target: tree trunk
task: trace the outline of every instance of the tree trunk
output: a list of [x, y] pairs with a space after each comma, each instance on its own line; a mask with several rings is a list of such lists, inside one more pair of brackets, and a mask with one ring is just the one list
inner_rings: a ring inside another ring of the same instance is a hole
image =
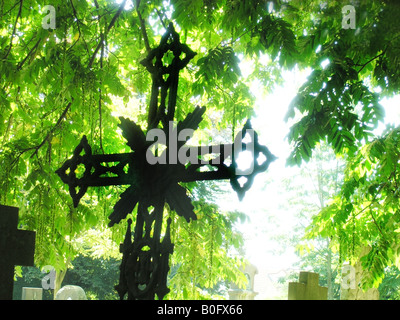
[[70, 263], [70, 259], [68, 258], [66, 263], [65, 265], [65, 269], [63, 270], [56, 271], [56, 275], [54, 287], [54, 294], [53, 299], [55, 300], [57, 292], [60, 290], [61, 286], [67, 272], [69, 263]]
[[326, 264], [327, 272], [327, 280], [328, 292], [327, 299], [329, 300], [333, 300], [333, 295], [332, 276], [332, 252], [329, 246], [330, 246], [330, 241], [331, 240], [327, 239], [327, 266]]

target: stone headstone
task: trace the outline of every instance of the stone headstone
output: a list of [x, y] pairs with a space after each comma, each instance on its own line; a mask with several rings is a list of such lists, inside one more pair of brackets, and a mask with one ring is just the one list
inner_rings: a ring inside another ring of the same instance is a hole
[[299, 282], [290, 282], [289, 285], [288, 300], [327, 300], [328, 287], [319, 287], [319, 276], [317, 273], [307, 272], [300, 272], [299, 278]]
[[22, 300], [42, 300], [43, 293], [43, 289], [41, 288], [23, 287], [22, 290]]
[[87, 298], [85, 292], [80, 286], [71, 285], [67, 285], [63, 287], [57, 292], [55, 300], [87, 300]]
[[229, 300], [254, 300], [255, 296], [259, 293], [254, 291], [254, 280], [255, 276], [258, 272], [257, 268], [254, 265], [250, 264], [246, 264], [244, 270], [240, 270], [246, 275], [248, 281], [245, 289], [240, 289], [237, 285], [233, 283], [231, 284], [231, 288], [228, 292], [229, 296]]
[[34, 262], [35, 238], [35, 232], [32, 231], [18, 230], [18, 213], [19, 209], [14, 207], [0, 205], [0, 288], [0, 300], [12, 300], [13, 295], [14, 275], [14, 265], [27, 266], [33, 266]]

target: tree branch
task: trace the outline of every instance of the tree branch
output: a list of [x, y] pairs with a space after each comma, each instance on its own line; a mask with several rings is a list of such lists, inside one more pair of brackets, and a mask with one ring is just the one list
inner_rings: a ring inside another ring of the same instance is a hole
[[36, 43], [31, 49], [28, 53], [23, 60], [18, 63], [17, 68], [18, 71], [22, 69], [22, 67], [31, 55], [37, 48], [39, 45], [41, 41], [41, 39], [39, 39]]
[[361, 67], [359, 71], [358, 69], [358, 73], [360, 73], [368, 64], [382, 56], [386, 53], [387, 49], [387, 46], [384, 51], [378, 55], [372, 58], [364, 64]]
[[140, 13], [139, 8], [141, 0], [136, 0], [136, 10], [140, 23], [140, 27], [142, 32], [145, 45], [145, 47], [148, 53], [152, 50], [151, 49], [148, 38], [146, 30], [145, 22]]
[[11, 12], [18, 4], [18, 1], [16, 1], [14, 5], [6, 12], [2, 14], [4, 16]]
[[[162, 24], [165, 30], [167, 30], [167, 27], [162, 18], [160, 11], [156, 8], [155, 9]], [[165, 15], [164, 13], [163, 15]]]
[[17, 23], [21, 15], [22, 11], [23, 0], [20, 0], [19, 11], [18, 11], [16, 19], [14, 24], [13, 29], [11, 36], [10, 44], [8, 50], [3, 59], [6, 60], [11, 51], [13, 42], [13, 40], [16, 30]]
[[[99, 131], [100, 145], [100, 149], [101, 149], [104, 155], [105, 152], [103, 147], [102, 130], [102, 81], [102, 76], [100, 80], [99, 93], [99, 99], [98, 103], [99, 109]], [[101, 70], [103, 69], [103, 65], [104, 49], [104, 44], [101, 48], [100, 66]]]
[[50, 135], [54, 133], [54, 132], [58, 127], [61, 123], [63, 119], [66, 115], [70, 108], [72, 104], [70, 101], [62, 113], [54, 127], [51, 129], [43, 140], [38, 146], [34, 147], [35, 151], [31, 156], [31, 158], [36, 154], [37, 154], [39, 150], [46, 142], [49, 139]]
[[[70, 0], [70, 3], [73, 10], [73, 14], [75, 19], [76, 19], [78, 30], [79, 35], [78, 38], [71, 46], [68, 50], [68, 51], [72, 49], [79, 40], [82, 35], [83, 42], [85, 46], [85, 48], [87, 52], [88, 56], [90, 56], [89, 50], [86, 42], [83, 36], [81, 31], [80, 24], [81, 23], [79, 19], [78, 18], [77, 12], [73, 4], [72, 0]], [[96, 2], [97, 4], [97, 1]]]
[[370, 210], [370, 214], [376, 227], [384, 240], [387, 241], [385, 234], [383, 233], [373, 214], [372, 211], [373, 210]]
[[98, 52], [102, 46], [105, 38], [111, 29], [114, 25], [116, 21], [122, 12], [127, 0], [124, 0], [121, 4], [118, 10], [111, 21], [107, 28], [107, 29], [103, 35], [101, 37], [100, 41], [95, 50], [89, 62], [88, 67], [88, 68], [92, 68], [91, 67]]

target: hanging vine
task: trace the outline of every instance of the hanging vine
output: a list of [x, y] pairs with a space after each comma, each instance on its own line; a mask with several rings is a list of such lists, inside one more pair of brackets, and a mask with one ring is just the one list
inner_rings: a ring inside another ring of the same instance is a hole
[[214, 244], [214, 234], [216, 230], [215, 224], [214, 223], [214, 219], [211, 219], [210, 227], [209, 244], [210, 242], [209, 249], [209, 267], [208, 286], [210, 288], [212, 288], [213, 284], [213, 272], [212, 274], [213, 268], [213, 264]]

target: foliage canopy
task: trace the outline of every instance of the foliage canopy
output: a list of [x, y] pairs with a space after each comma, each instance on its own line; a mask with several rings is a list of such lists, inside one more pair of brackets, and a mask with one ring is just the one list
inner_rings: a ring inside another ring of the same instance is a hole
[[[385, 116], [378, 99], [398, 93], [400, 84], [400, 33], [398, 21], [400, 7], [395, 0], [354, 1], [357, 17], [355, 30], [342, 28], [342, 1], [308, 1], [175, 0], [165, 1], [55, 0], [51, 3], [56, 9], [56, 29], [43, 29], [42, 24], [47, 0], [0, 0], [0, 203], [22, 207], [22, 220], [26, 228], [37, 231], [36, 264], [53, 264], [59, 271], [76, 251], [71, 241], [95, 226], [105, 226], [107, 218], [123, 187], [96, 188], [84, 198], [81, 205], [75, 210], [65, 188], [54, 172], [71, 153], [84, 132], [96, 153], [127, 152], [127, 147], [117, 128], [117, 114], [129, 117], [141, 125], [146, 120], [151, 78], [139, 61], [156, 45], [166, 25], [172, 20], [182, 39], [198, 54], [181, 74], [176, 116], [179, 121], [198, 104], [207, 105], [207, 116], [201, 124], [202, 128], [231, 129], [233, 135], [254, 112], [253, 105], [255, 98], [249, 89], [254, 80], [270, 90], [281, 80], [280, 72], [285, 69], [310, 67], [312, 72], [288, 108], [287, 119], [295, 119], [287, 138], [293, 147], [287, 164], [298, 165], [312, 157], [313, 150], [319, 142], [327, 140], [338, 156], [348, 156], [348, 168], [342, 189], [332, 204], [315, 217], [310, 234], [326, 234], [339, 246], [344, 259], [356, 257], [359, 246], [368, 245], [373, 248], [365, 264], [372, 272], [369, 284], [376, 284], [382, 276], [382, 269], [391, 262], [399, 264], [398, 255], [399, 214], [398, 209], [398, 128], [389, 128], [383, 137], [375, 138], [371, 132]], [[205, 230], [196, 226], [179, 226], [187, 231], [183, 241], [195, 246], [193, 233], [217, 240], [204, 245], [201, 250], [215, 251], [220, 263], [229, 256], [228, 251], [222, 252], [222, 232], [229, 246], [238, 247], [241, 243], [233, 243], [228, 231], [234, 228], [228, 217], [215, 218], [213, 205], [202, 201], [199, 207], [221, 228], [216, 233], [209, 220]], [[253, 67], [245, 78], [242, 74], [238, 63], [244, 60], [252, 60]], [[222, 272], [210, 272], [209, 284], [214, 284], [228, 267], [220, 265]], [[114, 227], [111, 238], [117, 243], [121, 240], [123, 230]], [[193, 193], [195, 186], [187, 186]]]

